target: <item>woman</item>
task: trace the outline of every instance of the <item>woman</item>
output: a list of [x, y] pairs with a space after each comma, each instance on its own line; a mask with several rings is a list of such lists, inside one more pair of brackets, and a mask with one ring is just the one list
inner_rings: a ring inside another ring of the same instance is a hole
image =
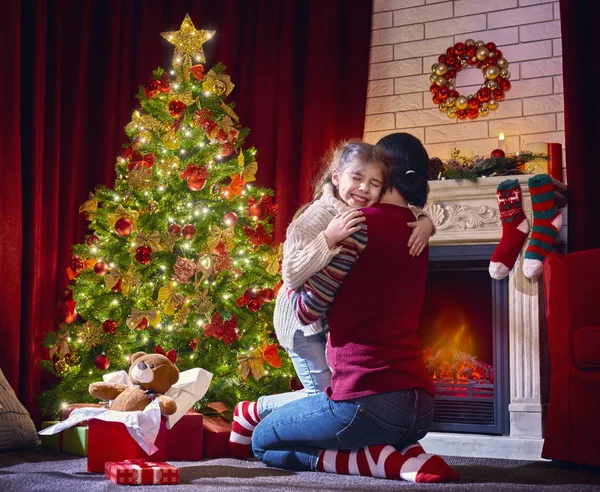
[[301, 323], [309, 323], [321, 317], [335, 299], [335, 304], [328, 313], [329, 337], [326, 356], [332, 371], [332, 382], [326, 393], [287, 404], [261, 421], [254, 431], [252, 442], [254, 454], [268, 465], [297, 470], [322, 471], [421, 481], [447, 481], [458, 477], [441, 458], [425, 455], [417, 441], [426, 435], [433, 422], [433, 401], [431, 381], [422, 361], [422, 353], [417, 333], [419, 316], [424, 298], [429, 251], [417, 257], [410, 256], [407, 244], [411, 230], [405, 225], [414, 217], [407, 205], [424, 206], [428, 194], [427, 171], [429, 159], [420, 141], [409, 134], [393, 134], [377, 143], [393, 157], [388, 189], [378, 205], [363, 209], [366, 227], [349, 237], [338, 256], [299, 290], [290, 295]]

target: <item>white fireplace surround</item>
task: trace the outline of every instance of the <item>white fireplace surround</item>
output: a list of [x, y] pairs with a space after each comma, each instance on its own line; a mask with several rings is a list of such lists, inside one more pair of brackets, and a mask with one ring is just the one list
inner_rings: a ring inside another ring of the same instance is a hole
[[[528, 242], [526, 241], [518, 260], [509, 277], [509, 304], [508, 308], [509, 350], [509, 397], [510, 431], [508, 435], [498, 436], [459, 433], [431, 432], [421, 441], [427, 452], [443, 455], [535, 460], [541, 459], [545, 410], [547, 399], [548, 376], [543, 305], [543, 293], [540, 280], [530, 280], [524, 276], [522, 269], [522, 257]], [[431, 246], [486, 244], [497, 244], [501, 238], [501, 226], [496, 198], [497, 185], [506, 179], [518, 179], [521, 186], [525, 214], [532, 224], [531, 199], [527, 184], [530, 175], [504, 177], [489, 177], [481, 179], [476, 183], [452, 180], [430, 181], [431, 191], [426, 209], [434, 221], [437, 231], [430, 241]]]

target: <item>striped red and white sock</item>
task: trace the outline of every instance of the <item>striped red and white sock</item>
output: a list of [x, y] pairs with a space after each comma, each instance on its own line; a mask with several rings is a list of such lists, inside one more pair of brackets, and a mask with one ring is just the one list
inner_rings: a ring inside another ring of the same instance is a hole
[[445, 482], [458, 479], [458, 475], [440, 456], [425, 454], [421, 445], [417, 444], [406, 448], [406, 455], [398, 451], [391, 445], [378, 445], [370, 446], [357, 450], [348, 451], [344, 450], [323, 450], [319, 458], [317, 469], [325, 472], [351, 475], [370, 476], [379, 478], [400, 479], [420, 483]]
[[249, 457], [251, 450], [251, 446], [252, 434], [255, 428], [261, 420], [258, 414], [257, 403], [255, 402], [242, 401], [235, 406], [233, 418], [232, 429], [230, 435], [229, 445], [230, 455], [235, 458], [244, 459]]

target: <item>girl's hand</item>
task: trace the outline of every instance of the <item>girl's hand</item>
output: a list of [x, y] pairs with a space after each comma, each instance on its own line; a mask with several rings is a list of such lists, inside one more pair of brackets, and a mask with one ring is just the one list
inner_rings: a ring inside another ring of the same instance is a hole
[[324, 233], [328, 247], [331, 249], [338, 243], [360, 229], [360, 223], [366, 220], [363, 214], [360, 210], [348, 210], [338, 214], [334, 218], [328, 225]]
[[429, 217], [423, 215], [416, 221], [407, 223], [413, 230], [408, 242], [409, 252], [410, 256], [419, 256], [427, 245], [434, 230], [434, 226], [433, 223]]

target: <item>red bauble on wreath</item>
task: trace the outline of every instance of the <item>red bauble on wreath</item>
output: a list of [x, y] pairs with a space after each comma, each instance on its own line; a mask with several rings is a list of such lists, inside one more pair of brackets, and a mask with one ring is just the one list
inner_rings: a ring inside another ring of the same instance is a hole
[[[487, 116], [490, 110], [497, 110], [499, 101], [505, 99], [505, 91], [510, 90], [511, 85], [509, 81], [510, 75], [508, 69], [509, 63], [503, 56], [494, 43], [467, 39], [464, 43], [459, 42], [447, 49], [445, 53], [438, 57], [438, 63], [433, 64], [430, 79], [431, 85], [430, 90], [434, 104], [450, 118], [467, 119], [474, 119]], [[457, 92], [455, 87], [457, 73], [470, 66], [474, 66], [481, 69], [484, 81], [480, 89], [473, 95], [464, 96]]]

